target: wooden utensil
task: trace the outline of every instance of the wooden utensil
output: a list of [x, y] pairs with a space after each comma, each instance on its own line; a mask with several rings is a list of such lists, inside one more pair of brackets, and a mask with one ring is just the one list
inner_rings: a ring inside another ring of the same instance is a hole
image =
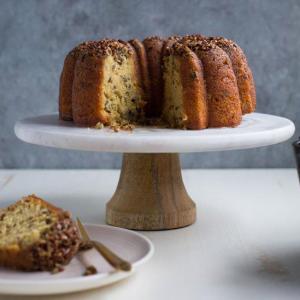
[[84, 227], [79, 218], [77, 218], [77, 221], [78, 227], [80, 231], [82, 239], [84, 242], [92, 245], [107, 261], [107, 262], [115, 268], [119, 270], [126, 271], [130, 271], [132, 268], [131, 263], [121, 258], [111, 250], [104, 245], [100, 242], [99, 241], [91, 240], [87, 232]]

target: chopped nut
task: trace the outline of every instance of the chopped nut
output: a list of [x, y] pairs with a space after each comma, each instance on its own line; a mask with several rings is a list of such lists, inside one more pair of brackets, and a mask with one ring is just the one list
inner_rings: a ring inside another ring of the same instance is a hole
[[61, 265], [56, 265], [51, 272], [51, 274], [56, 274], [65, 270], [63, 268]]
[[99, 122], [93, 127], [96, 129], [100, 129], [104, 128], [104, 124], [100, 122]]
[[88, 276], [93, 275], [98, 273], [96, 268], [94, 266], [90, 265], [91, 266], [86, 267], [86, 269], [84, 273], [83, 272], [83, 276]]

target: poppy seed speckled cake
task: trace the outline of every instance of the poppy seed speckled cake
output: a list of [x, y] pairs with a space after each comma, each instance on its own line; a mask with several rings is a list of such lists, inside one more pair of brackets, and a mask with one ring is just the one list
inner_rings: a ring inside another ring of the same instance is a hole
[[34, 195], [31, 195], [23, 198], [14, 204], [2, 210], [0, 214], [0, 266], [29, 271], [47, 270], [50, 271], [59, 266], [66, 265], [78, 251], [81, 242], [78, 230], [69, 213], [58, 208], [39, 198]]
[[74, 121], [77, 125], [94, 127], [98, 124], [108, 126], [127, 123], [144, 125], [149, 117], [157, 119], [169, 128], [198, 129], [224, 127], [234, 127], [240, 124], [243, 114], [254, 112], [256, 105], [256, 98], [254, 80], [245, 55], [240, 47], [233, 41], [220, 37], [207, 37], [198, 34], [181, 37], [175, 35], [166, 39], [154, 36], [142, 40], [134, 39], [127, 42], [119, 40], [104, 39], [99, 41], [85, 42], [74, 48], [66, 57], [60, 80], [59, 115], [62, 120]]

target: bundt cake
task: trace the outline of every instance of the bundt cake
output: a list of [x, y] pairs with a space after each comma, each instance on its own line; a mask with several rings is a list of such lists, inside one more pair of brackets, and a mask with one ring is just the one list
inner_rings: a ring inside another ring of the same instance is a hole
[[30, 271], [39, 270], [52, 270], [59, 266], [67, 264], [77, 252], [80, 245], [80, 240], [79, 233], [75, 224], [72, 220], [69, 213], [46, 202], [34, 195], [31, 195], [2, 210], [0, 216], [0, 266]]
[[72, 120], [79, 125], [87, 126], [123, 124], [145, 124], [147, 119], [155, 118], [161, 121], [167, 126], [173, 128], [200, 129], [212, 127], [233, 127], [240, 124], [243, 114], [250, 113], [255, 110], [256, 100], [254, 80], [246, 58], [240, 47], [232, 41], [221, 37], [207, 37], [200, 35], [189, 35], [184, 37], [172, 36], [166, 39], [154, 36], [146, 38], [141, 42], [137, 38], [129, 41], [113, 40], [107, 39], [83, 43], [73, 49], [66, 57], [60, 80], [59, 115], [62, 120]]

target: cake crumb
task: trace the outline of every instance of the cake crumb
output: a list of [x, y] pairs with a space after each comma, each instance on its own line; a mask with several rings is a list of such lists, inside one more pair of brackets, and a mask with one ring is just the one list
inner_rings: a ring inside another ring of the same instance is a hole
[[90, 265], [91, 266], [87, 266], [84, 273], [83, 272], [83, 276], [88, 276], [93, 275], [98, 273], [96, 268], [94, 266]]
[[136, 127], [132, 124], [128, 124], [130, 123], [126, 124], [125, 124], [121, 126], [121, 129], [123, 130], [130, 131], [131, 131]]
[[93, 246], [92, 242], [89, 242], [81, 241], [79, 248], [79, 251], [84, 251], [89, 250], [93, 248]]
[[117, 123], [113, 123], [110, 125], [110, 129], [111, 129], [115, 132], [119, 132], [121, 130], [128, 131], [132, 131], [135, 127], [135, 125], [130, 123], [126, 121], [125, 122]]
[[65, 270], [64, 269], [61, 265], [57, 264], [53, 269], [51, 272], [52, 275], [53, 273], [53, 275], [61, 272]]
[[100, 122], [99, 122], [93, 127], [96, 129], [100, 129], [104, 128], [104, 124]]

